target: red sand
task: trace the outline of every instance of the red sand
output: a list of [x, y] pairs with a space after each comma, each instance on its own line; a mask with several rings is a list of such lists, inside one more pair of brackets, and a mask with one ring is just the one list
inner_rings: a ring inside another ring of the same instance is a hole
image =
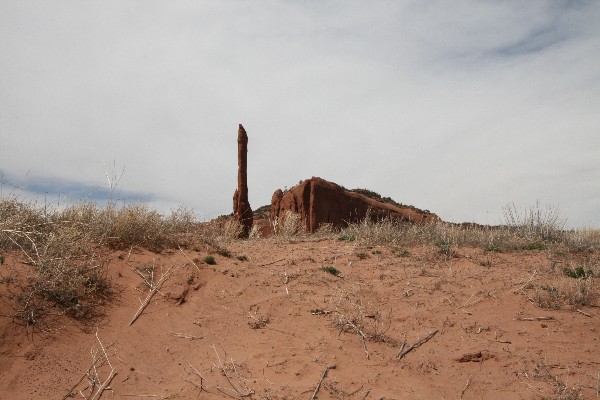
[[[310, 399], [328, 367], [318, 390], [318, 399], [521, 399], [558, 398], [558, 391], [578, 387], [583, 398], [597, 398], [600, 387], [600, 312], [594, 307], [579, 308], [594, 317], [588, 317], [566, 306], [560, 311], [543, 310], [533, 302], [535, 287], [559, 278], [552, 266], [570, 266], [569, 260], [552, 258], [547, 252], [485, 253], [479, 249], [458, 249], [458, 256], [448, 260], [434, 247], [410, 248], [410, 255], [401, 257], [385, 247], [368, 248], [351, 242], [333, 240], [281, 241], [267, 239], [226, 244], [233, 257], [216, 256], [216, 266], [202, 263], [208, 250], [177, 252], [153, 253], [145, 250], [111, 253], [108, 269], [118, 293], [105, 318], [97, 323], [97, 331], [116, 374], [101, 399], [219, 399], [249, 394], [252, 399]], [[80, 398], [90, 384], [86, 372], [92, 363], [91, 351], [100, 351], [95, 326], [83, 326], [60, 316], [32, 335], [11, 320], [9, 302], [0, 300], [0, 399], [45, 399]], [[178, 267], [132, 327], [129, 323], [147, 294], [142, 279], [133, 268], [154, 265], [156, 273]], [[0, 278], [29, 269], [15, 252], [0, 269]], [[350, 325], [340, 333], [340, 317], [353, 318], [367, 337], [364, 346], [359, 332]], [[404, 350], [437, 329], [437, 334], [397, 361], [404, 340]], [[107, 379], [111, 367], [107, 363], [96, 368], [100, 379]], [[320, 269], [331, 265], [343, 273], [339, 278]], [[1, 283], [0, 294], [6, 300], [8, 283]], [[553, 317], [549, 320], [526, 320], [533, 317]], [[228, 376], [220, 372], [220, 362]]]

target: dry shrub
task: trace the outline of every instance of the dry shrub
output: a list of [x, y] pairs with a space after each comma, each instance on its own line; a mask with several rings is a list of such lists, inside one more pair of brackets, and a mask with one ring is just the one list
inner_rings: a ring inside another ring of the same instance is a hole
[[564, 227], [567, 221], [561, 215], [561, 210], [558, 206], [549, 205], [542, 207], [538, 200], [535, 205], [521, 212], [519, 211], [514, 203], [508, 205], [503, 208], [505, 222], [506, 226], [510, 227], [521, 237], [548, 242], [559, 242], [563, 240]]
[[569, 231], [561, 231], [561, 225], [554, 214], [545, 217], [543, 213], [531, 212], [533, 216], [525, 218], [523, 222], [518, 222], [513, 214], [511, 225], [499, 226], [486, 226], [475, 224], [457, 224], [438, 221], [433, 221], [420, 224], [409, 223], [388, 218], [373, 222], [369, 217], [360, 222], [350, 224], [340, 232], [340, 238], [356, 240], [372, 245], [383, 244], [398, 248], [414, 245], [431, 245], [438, 246], [443, 253], [451, 254], [453, 248], [462, 246], [479, 247], [487, 251], [510, 251], [526, 249], [545, 249], [550, 246], [562, 245], [573, 251], [594, 251], [600, 249], [600, 230], [584, 229]]
[[579, 229], [565, 231], [563, 235], [563, 244], [572, 251], [577, 252], [592, 252], [600, 250], [600, 229], [581, 228]]
[[55, 305], [67, 315], [77, 320], [90, 322], [103, 313], [103, 307], [113, 294], [110, 281], [105, 274], [105, 268], [99, 264], [93, 263], [85, 265], [58, 262], [39, 269], [33, 284], [34, 293]]
[[272, 221], [272, 230], [274, 235], [286, 238], [288, 238], [300, 235], [306, 233], [307, 229], [301, 216], [299, 213], [295, 213], [289, 210], [287, 210], [284, 215], [279, 217]]
[[533, 299], [540, 308], [553, 310], [560, 309], [564, 306], [568, 305], [574, 308], [584, 306], [596, 305], [596, 301], [600, 298], [600, 288], [596, 278], [592, 276], [575, 279], [574, 278], [562, 277], [544, 283], [537, 287]]
[[102, 314], [103, 306], [113, 294], [102, 260], [107, 247], [118, 248], [134, 246], [141, 246], [155, 250], [179, 244], [184, 236], [193, 234], [196, 226], [195, 217], [191, 211], [181, 208], [174, 211], [167, 218], [143, 205], [130, 205], [118, 209], [112, 202], [102, 208], [88, 201], [59, 210], [48, 206], [22, 202], [13, 197], [0, 199], [0, 251], [16, 250], [21, 252], [32, 267], [28, 274], [30, 278], [21, 289], [21, 293], [12, 297], [15, 308], [15, 319], [23, 322], [28, 326], [39, 323], [49, 306], [55, 306], [64, 314], [81, 321], [89, 321]]
[[331, 237], [335, 234], [337, 230], [335, 228], [332, 223], [322, 223], [318, 228], [314, 235], [317, 237], [323, 237], [321, 238]]
[[334, 293], [333, 300], [333, 305], [335, 308], [332, 319], [333, 325], [341, 332], [350, 332], [358, 334], [364, 334], [366, 339], [378, 342], [395, 342], [386, 335], [391, 323], [391, 313], [389, 313], [385, 319], [377, 307], [378, 302], [368, 300], [367, 296], [363, 293], [352, 293], [343, 289], [339, 289]]
[[542, 400], [577, 400], [585, 398], [581, 392], [581, 387], [577, 386], [569, 387], [567, 383], [551, 372], [551, 368], [543, 361], [539, 361], [530, 375], [536, 380], [545, 381], [552, 385], [554, 392], [552, 396], [544, 396]]
[[259, 239], [262, 237], [261, 230], [260, 226], [257, 224], [253, 224], [249, 233], [249, 239]]
[[243, 227], [241, 223], [235, 219], [230, 217], [221, 217], [202, 224], [199, 230], [199, 235], [202, 241], [206, 243], [213, 244], [217, 242], [230, 242], [238, 239], [243, 231]]

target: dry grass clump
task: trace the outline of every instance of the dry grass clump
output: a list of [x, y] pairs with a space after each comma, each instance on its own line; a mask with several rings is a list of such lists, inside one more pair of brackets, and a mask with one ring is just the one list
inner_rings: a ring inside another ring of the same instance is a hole
[[487, 226], [475, 224], [458, 224], [436, 221], [420, 224], [413, 224], [388, 218], [373, 222], [368, 216], [361, 222], [351, 224], [340, 232], [340, 240], [357, 240], [371, 244], [385, 244], [395, 247], [418, 245], [437, 245], [443, 253], [451, 254], [453, 248], [464, 246], [481, 248], [487, 251], [542, 250], [554, 246], [565, 246], [570, 251], [576, 252], [600, 250], [600, 230], [588, 229], [564, 230], [564, 220], [560, 218], [558, 209], [550, 207], [546, 210], [539, 209], [539, 205], [522, 214], [518, 214], [514, 205], [505, 209], [506, 225], [496, 226]]
[[235, 219], [230, 217], [220, 217], [210, 221], [200, 224], [200, 225], [197, 231], [197, 235], [204, 243], [214, 244], [218, 242], [229, 242], [237, 240], [240, 236], [243, 230], [243, 227], [241, 223]]
[[101, 314], [103, 306], [113, 294], [110, 282], [105, 273], [103, 257], [108, 248], [124, 248], [132, 246], [142, 246], [152, 250], [158, 250], [193, 240], [191, 236], [196, 228], [195, 217], [191, 211], [181, 208], [174, 211], [166, 218], [144, 205], [132, 205], [119, 208], [112, 202], [103, 207], [87, 202], [73, 205], [61, 210], [44, 205], [22, 202], [16, 197], [0, 199], [0, 251], [19, 251], [31, 267], [26, 273], [27, 279], [18, 283], [21, 292], [11, 295], [15, 310], [14, 319], [30, 326], [38, 324], [51, 306], [55, 306], [63, 314], [81, 321], [89, 321]]
[[376, 342], [386, 342], [393, 343], [395, 340], [386, 335], [391, 323], [390, 319], [391, 313], [385, 319], [381, 314], [377, 306], [377, 302], [369, 301], [365, 293], [355, 293], [349, 292], [343, 289], [339, 289], [334, 293], [333, 300], [333, 305], [336, 309], [333, 313], [332, 322], [334, 326], [341, 332], [349, 332], [358, 334], [363, 340], [366, 339]]
[[557, 269], [557, 264], [552, 264], [552, 266], [542, 273], [543, 279], [536, 285], [530, 284], [528, 289], [535, 288], [535, 292], [532, 296], [532, 300], [540, 307], [544, 309], [560, 309], [565, 306], [569, 306], [574, 309], [587, 306], [597, 306], [600, 299], [600, 261], [597, 257], [586, 255], [578, 260], [573, 259], [568, 265]]
[[513, 229], [519, 236], [547, 242], [560, 242], [563, 238], [566, 221], [561, 215], [560, 207], [549, 205], [543, 208], [538, 201], [534, 206], [520, 212], [514, 203], [508, 205], [503, 208], [505, 222], [506, 226]]
[[284, 215], [272, 221], [272, 231], [275, 236], [279, 236], [285, 238], [289, 238], [300, 235], [306, 233], [307, 229], [301, 216], [299, 213], [295, 213], [289, 210], [284, 213]]
[[592, 252], [600, 250], [600, 229], [582, 228], [578, 229], [564, 231], [562, 243], [570, 250], [576, 252]]
[[574, 308], [581, 306], [594, 306], [600, 297], [600, 288], [597, 282], [597, 278], [593, 276], [588, 276], [578, 279], [562, 277], [553, 280], [543, 284], [536, 288], [533, 299], [540, 308], [554, 310], [560, 309], [564, 306], [570, 306]]
[[[48, 247], [58, 237], [69, 237], [70, 241], [79, 245], [92, 243], [98, 246], [108, 246], [114, 248], [124, 248], [132, 246], [141, 246], [154, 250], [175, 246], [181, 241], [193, 234], [197, 226], [193, 212], [184, 208], [178, 208], [166, 217], [144, 205], [139, 204], [129, 205], [119, 208], [113, 202], [103, 207], [93, 203], [85, 202], [70, 206], [62, 210], [54, 209], [48, 206], [22, 202], [15, 198], [0, 199], [0, 249], [33, 249], [38, 243]], [[68, 240], [60, 241], [64, 244], [68, 244]]]

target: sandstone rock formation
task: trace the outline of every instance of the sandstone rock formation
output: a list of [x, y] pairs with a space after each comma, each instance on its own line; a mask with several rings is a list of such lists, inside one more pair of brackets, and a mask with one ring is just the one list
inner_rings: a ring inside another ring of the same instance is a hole
[[239, 124], [238, 137], [238, 185], [233, 197], [233, 217], [240, 222], [243, 228], [240, 237], [244, 238], [248, 237], [251, 228], [253, 223], [253, 213], [248, 200], [247, 173], [247, 150], [248, 136], [242, 124]]
[[283, 217], [288, 210], [295, 213], [299, 213], [309, 232], [314, 232], [323, 224], [328, 223], [336, 227], [345, 227], [348, 223], [362, 221], [367, 215], [373, 220], [379, 220], [387, 217], [404, 221], [419, 223], [439, 219], [436, 215], [410, 206], [401, 206], [376, 200], [355, 192], [347, 190], [341, 186], [317, 177], [312, 177], [284, 192], [279, 189], [272, 195], [271, 210], [271, 220]]

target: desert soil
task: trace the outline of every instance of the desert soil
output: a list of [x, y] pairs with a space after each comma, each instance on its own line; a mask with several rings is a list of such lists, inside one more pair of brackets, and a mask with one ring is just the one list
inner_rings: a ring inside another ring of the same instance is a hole
[[[598, 398], [600, 379], [600, 310], [594, 306], [576, 307], [565, 305], [559, 310], [542, 309], [536, 301], [536, 291], [560, 278], [556, 271], [577, 261], [541, 251], [487, 253], [480, 249], [459, 248], [453, 256], [441, 254], [437, 247], [415, 247], [403, 252], [383, 246], [370, 247], [356, 242], [312, 239], [288, 241], [269, 239], [233, 242], [223, 245], [231, 254], [228, 258], [203, 245], [190, 250], [155, 253], [141, 249], [110, 252], [106, 262], [116, 293], [103, 318], [85, 325], [58, 315], [30, 328], [14, 321], [9, 294], [16, 290], [14, 282], [0, 284], [0, 400], [91, 398], [91, 385], [101, 385], [114, 369], [115, 375], [101, 394], [101, 399], [358, 399], [560, 399], [577, 392], [582, 398]], [[0, 277], [24, 275], [30, 267], [19, 253], [6, 255], [6, 262], [0, 268]], [[129, 324], [150, 291], [142, 276], [156, 284], [169, 271], [168, 277], [136, 321]], [[217, 263], [209, 266], [202, 259], [211, 252]], [[339, 277], [326, 271], [322, 267], [336, 267]]]

